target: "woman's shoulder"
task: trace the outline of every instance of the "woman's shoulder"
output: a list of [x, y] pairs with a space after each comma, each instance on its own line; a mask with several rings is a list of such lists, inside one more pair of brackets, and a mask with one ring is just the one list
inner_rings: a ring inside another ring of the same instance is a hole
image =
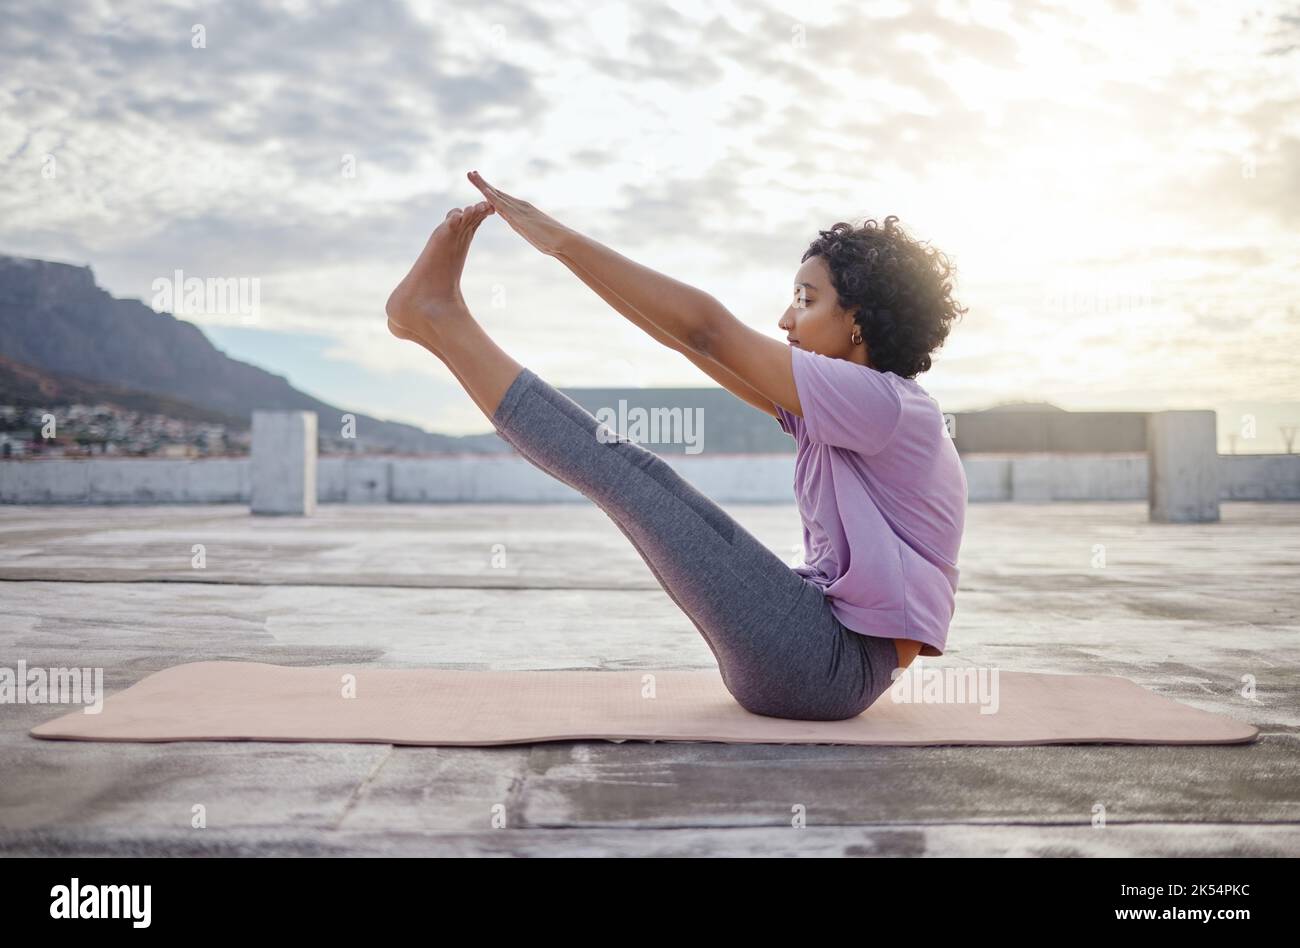
[[943, 414], [938, 402], [926, 387], [916, 379], [900, 376], [891, 371], [880, 373], [899, 391], [900, 395], [907, 396], [917, 405], [925, 409], [934, 411]]

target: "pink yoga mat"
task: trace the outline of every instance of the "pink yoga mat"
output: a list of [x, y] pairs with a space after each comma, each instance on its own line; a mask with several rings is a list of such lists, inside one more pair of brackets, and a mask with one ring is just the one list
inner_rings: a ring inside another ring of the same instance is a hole
[[415, 745], [492, 745], [568, 740], [915, 745], [1017, 745], [1071, 743], [1223, 744], [1252, 742], [1260, 732], [1253, 725], [1176, 702], [1118, 676], [1063, 675], [964, 669], [962, 691], [944, 668], [915, 666], [863, 714], [850, 720], [820, 722], [772, 718], [747, 712], [726, 691], [718, 671], [475, 671], [337, 666], [291, 667], [249, 662], [209, 661], [178, 665], [153, 674], [106, 700], [97, 715], [76, 710], [31, 729], [32, 736], [49, 739], [147, 742], [193, 740], [368, 742]]

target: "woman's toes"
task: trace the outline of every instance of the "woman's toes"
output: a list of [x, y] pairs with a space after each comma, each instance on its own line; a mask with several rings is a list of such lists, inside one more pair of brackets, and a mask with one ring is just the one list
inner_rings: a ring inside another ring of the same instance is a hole
[[449, 213], [448, 218], [450, 221], [453, 232], [459, 233], [463, 231], [464, 227], [472, 222], [477, 215], [476, 209], [474, 205], [469, 205], [463, 208], [453, 208]]

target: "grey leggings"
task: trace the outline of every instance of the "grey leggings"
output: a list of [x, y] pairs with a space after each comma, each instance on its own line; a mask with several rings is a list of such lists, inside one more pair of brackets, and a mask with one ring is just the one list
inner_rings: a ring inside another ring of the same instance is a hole
[[594, 501], [626, 535], [671, 598], [695, 625], [715, 655], [725, 687], [743, 708], [759, 715], [810, 720], [839, 720], [859, 715], [890, 687], [897, 657], [893, 638], [862, 635], [845, 627], [833, 614], [821, 587], [801, 576], [654, 453], [634, 443], [621, 440], [591, 414], [525, 367], [508, 388], [492, 420], [497, 430], [524, 458]]

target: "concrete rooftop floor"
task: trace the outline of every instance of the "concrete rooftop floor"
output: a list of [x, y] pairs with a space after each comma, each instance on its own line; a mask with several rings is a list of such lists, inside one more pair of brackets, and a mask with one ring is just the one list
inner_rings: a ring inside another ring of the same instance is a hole
[[[1120, 675], [1178, 701], [1254, 723], [1262, 732], [1256, 744], [1228, 746], [877, 747], [578, 741], [482, 748], [263, 742], [98, 743], [37, 740], [27, 730], [68, 710], [66, 706], [0, 704], [0, 855], [1126, 855], [1297, 856], [1300, 842], [1300, 504], [1225, 504], [1218, 525], [1155, 525], [1136, 503], [972, 504], [961, 557], [962, 583], [946, 656], [925, 662], [993, 665], [1007, 670]], [[542, 506], [324, 506], [311, 518], [253, 518], [243, 506], [0, 507], [0, 666], [102, 666], [109, 695], [160, 669], [189, 661], [227, 659], [293, 664], [359, 663], [475, 669], [713, 668], [711, 652], [616, 528], [593, 505]], [[787, 560], [800, 539], [794, 506], [730, 506], [740, 521]], [[792, 806], [806, 806], [807, 827], [791, 831]], [[207, 808], [207, 829], [189, 827], [194, 805]], [[196, 542], [206, 547], [206, 569], [190, 567]], [[501, 804], [508, 826], [492, 829], [493, 808]], [[1105, 828], [1090, 825], [1097, 804], [1105, 806]], [[1240, 694], [1247, 675], [1257, 683], [1253, 700]]]

